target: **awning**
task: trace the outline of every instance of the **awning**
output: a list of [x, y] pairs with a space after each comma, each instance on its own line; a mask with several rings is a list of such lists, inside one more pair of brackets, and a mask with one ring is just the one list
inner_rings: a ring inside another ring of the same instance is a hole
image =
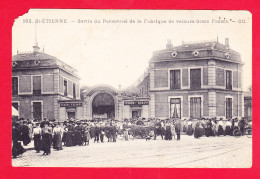
[[19, 114], [18, 110], [16, 110], [12, 105], [12, 116], [19, 116]]

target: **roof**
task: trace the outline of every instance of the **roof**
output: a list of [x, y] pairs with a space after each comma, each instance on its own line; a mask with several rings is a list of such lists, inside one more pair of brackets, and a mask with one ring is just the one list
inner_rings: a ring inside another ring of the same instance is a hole
[[15, 55], [12, 57], [12, 61], [18, 61], [33, 60], [57, 60], [57, 58], [53, 56], [40, 52], [32, 52], [30, 53], [23, 53]]
[[55, 57], [42, 52], [32, 52], [28, 53], [22, 53], [12, 56], [12, 70], [32, 69], [47, 68], [60, 68], [69, 73], [79, 78], [77, 75], [77, 70], [74, 68]]
[[[225, 60], [235, 62], [241, 63], [241, 58], [239, 53], [231, 49], [230, 48], [229, 46], [225, 45], [222, 44], [217, 41], [204, 41], [202, 42], [184, 43], [181, 45], [177, 46], [173, 46], [160, 50], [154, 52], [151, 60], [154, 61], [158, 61], [170, 59], [174, 60], [186, 59], [190, 60], [191, 59], [195, 59], [211, 57], [216, 58], [221, 60]], [[199, 54], [195, 56], [193, 52], [198, 50]], [[175, 56], [173, 58], [173, 52], [177, 52]], [[226, 55], [228, 52], [229, 56], [227, 57]]]

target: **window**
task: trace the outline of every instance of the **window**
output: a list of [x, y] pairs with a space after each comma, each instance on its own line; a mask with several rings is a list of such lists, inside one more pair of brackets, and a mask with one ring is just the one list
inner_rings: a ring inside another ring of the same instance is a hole
[[232, 90], [232, 71], [226, 70], [226, 89]]
[[32, 102], [32, 117], [37, 120], [39, 121], [42, 120], [42, 103], [40, 102]]
[[190, 88], [193, 89], [200, 89], [201, 87], [201, 69], [190, 69]]
[[180, 85], [181, 87], [180, 82], [180, 70], [170, 70], [170, 89], [179, 89], [181, 88]]
[[33, 76], [33, 94], [41, 94], [41, 76]]
[[198, 119], [201, 118], [201, 98], [199, 97], [192, 97], [194, 98], [190, 98], [190, 118], [194, 119]]
[[12, 95], [18, 95], [18, 77], [12, 77]]
[[64, 80], [64, 96], [68, 96], [67, 85], [67, 80]]
[[19, 108], [18, 102], [13, 102], [12, 105], [18, 112], [18, 106]]
[[76, 99], [76, 86], [74, 82], [73, 85], [73, 98]]
[[171, 98], [170, 101], [170, 117], [173, 118], [179, 118], [180, 120], [181, 116], [181, 99], [179, 98]]
[[231, 119], [232, 117], [232, 98], [226, 98], [226, 117], [227, 119]]

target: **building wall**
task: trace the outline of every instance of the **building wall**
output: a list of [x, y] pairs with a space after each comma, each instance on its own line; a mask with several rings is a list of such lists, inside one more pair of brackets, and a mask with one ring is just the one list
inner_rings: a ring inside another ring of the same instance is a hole
[[181, 107], [182, 113], [182, 118], [186, 118], [186, 119], [190, 117], [189, 101], [189, 97], [202, 96], [203, 96], [202, 103], [203, 105], [202, 116], [205, 117], [209, 115], [208, 95], [208, 92], [206, 91], [197, 92], [191, 91], [180, 91], [176, 92], [155, 92], [155, 107], [154, 105], [155, 111], [155, 117], [162, 118], [169, 118], [170, 116], [170, 103], [169, 98], [182, 98], [181, 104], [182, 102], [182, 109]]
[[32, 107], [31, 103], [34, 101], [42, 101], [43, 109], [42, 114], [43, 112], [42, 118], [45, 117], [49, 118], [50, 119], [55, 119], [54, 110], [54, 96], [52, 95], [48, 95], [44, 96], [40, 95], [41, 96], [17, 96], [12, 98], [13, 103], [14, 102], [18, 102], [19, 106], [18, 105], [19, 116], [20, 118], [31, 119], [32, 119]]
[[67, 87], [68, 97], [73, 98], [73, 84], [77, 85], [76, 86], [76, 99], [80, 99], [80, 95], [78, 94], [80, 94], [79, 90], [80, 92], [79, 85], [79, 79], [63, 70], [60, 70], [59, 81], [59, 89], [60, 89], [59, 91], [61, 95], [64, 95], [64, 79], [68, 80], [67, 81]]
[[241, 93], [233, 92], [226, 92], [218, 91], [220, 92], [216, 92], [216, 108], [217, 116], [226, 117], [226, 110], [225, 112], [226, 106], [226, 98], [232, 98], [232, 117], [242, 117], [242, 112], [243, 108], [242, 104], [243, 104], [242, 100], [242, 95]]
[[25, 95], [30, 95], [33, 93], [32, 88], [33, 88], [32, 81], [33, 78], [32, 77], [36, 75], [37, 76], [41, 76], [41, 90], [43, 94], [48, 94], [55, 93], [54, 88], [54, 78], [55, 74], [54, 73], [54, 69], [39, 69], [35, 70], [17, 71], [13, 71], [12, 74], [13, 77], [18, 77], [19, 81], [18, 83], [19, 85], [18, 90], [19, 88], [18, 94]]

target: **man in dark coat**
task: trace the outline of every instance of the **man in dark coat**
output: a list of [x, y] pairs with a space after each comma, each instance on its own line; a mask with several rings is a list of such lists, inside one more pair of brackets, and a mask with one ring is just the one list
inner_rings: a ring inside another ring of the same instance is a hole
[[31, 142], [31, 140], [29, 136], [29, 128], [27, 124], [27, 121], [24, 121], [23, 124], [20, 129], [21, 133], [21, 140], [23, 141], [23, 145], [26, 146]]
[[180, 140], [180, 135], [181, 129], [182, 125], [181, 127], [181, 121], [179, 120], [177, 120], [175, 124], [175, 131], [177, 135], [177, 140]]
[[97, 141], [98, 144], [99, 142], [100, 128], [99, 127], [96, 123], [94, 129], [94, 143]]
[[158, 135], [162, 135], [161, 136], [163, 140], [162, 128], [161, 123], [159, 118], [157, 121], [156, 119], [155, 127], [155, 131], [154, 140], [156, 140], [156, 138]]

